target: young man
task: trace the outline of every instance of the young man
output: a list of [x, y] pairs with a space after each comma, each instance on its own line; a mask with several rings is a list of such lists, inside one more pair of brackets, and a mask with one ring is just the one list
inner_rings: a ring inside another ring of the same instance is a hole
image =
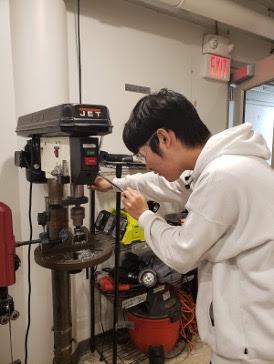
[[[193, 105], [180, 94], [163, 89], [158, 93], [144, 97], [137, 104], [124, 128], [123, 139], [129, 150], [143, 158], [150, 172], [113, 180], [124, 190], [123, 201], [125, 209], [139, 221], [139, 225], [144, 228], [146, 241], [158, 257], [169, 266], [184, 274], [198, 266], [199, 276], [199, 283], [196, 312], [200, 338], [212, 348], [212, 364], [236, 364], [240, 363], [267, 364], [274, 363], [274, 178], [274, 174], [267, 162], [271, 155], [263, 138], [253, 131], [249, 123], [222, 132], [211, 137], [209, 131], [200, 119]], [[170, 226], [159, 215], [149, 211], [143, 194], [158, 201], [182, 201], [189, 213], [182, 226]], [[108, 183], [98, 177], [93, 188], [103, 191], [112, 188]]]

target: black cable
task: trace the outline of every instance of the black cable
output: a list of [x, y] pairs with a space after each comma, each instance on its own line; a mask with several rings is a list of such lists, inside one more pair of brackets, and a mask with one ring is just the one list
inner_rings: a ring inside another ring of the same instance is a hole
[[[28, 319], [27, 328], [25, 336], [25, 364], [27, 364], [28, 360], [28, 338], [30, 329], [31, 319], [31, 313], [30, 309], [31, 301], [31, 264], [30, 260], [31, 256], [31, 244], [28, 247], [28, 304], [27, 308], [28, 314]], [[32, 178], [33, 156], [32, 154], [33, 142], [32, 140], [31, 147], [31, 159], [30, 178], [29, 199], [28, 217], [29, 223], [30, 234], [29, 241], [31, 242], [32, 240], [33, 231], [31, 214], [32, 206]]]
[[80, 24], [80, 0], [77, 0], [77, 33], [78, 51], [78, 72], [79, 90], [79, 102], [81, 105], [82, 101], [82, 75], [81, 56], [81, 43]]
[[218, 22], [217, 20], [215, 23], [215, 34], [218, 35], [219, 35], [219, 31]]

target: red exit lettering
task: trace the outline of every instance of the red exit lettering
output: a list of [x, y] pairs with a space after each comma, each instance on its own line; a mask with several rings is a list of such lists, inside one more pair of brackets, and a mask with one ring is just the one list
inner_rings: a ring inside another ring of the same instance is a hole
[[213, 78], [221, 80], [229, 80], [230, 72], [230, 59], [223, 57], [222, 57], [215, 55], [210, 55], [209, 64], [209, 74], [210, 78]]

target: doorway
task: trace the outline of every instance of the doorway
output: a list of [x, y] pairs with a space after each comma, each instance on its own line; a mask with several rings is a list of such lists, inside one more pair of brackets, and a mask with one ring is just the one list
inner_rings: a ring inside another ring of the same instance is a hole
[[234, 126], [246, 122], [253, 124], [253, 129], [263, 135], [271, 152], [271, 157], [269, 160], [269, 164], [274, 168], [274, 97], [274, 55], [260, 61], [255, 64], [254, 74], [247, 80], [236, 80], [236, 84], [231, 85], [233, 92], [233, 100], [231, 104], [233, 111], [229, 110], [231, 115], [229, 126]]

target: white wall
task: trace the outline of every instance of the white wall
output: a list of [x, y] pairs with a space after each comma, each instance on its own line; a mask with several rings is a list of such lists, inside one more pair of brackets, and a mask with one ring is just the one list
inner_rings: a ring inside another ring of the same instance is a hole
[[[10, 32], [9, 13], [9, 8], [8, 1], [0, 0], [0, 63], [0, 107], [1, 113], [0, 122], [1, 126], [0, 141], [0, 200], [10, 206], [13, 214], [14, 234], [20, 238], [21, 224], [21, 215], [19, 199], [19, 190], [18, 169], [14, 166], [13, 157], [14, 151], [17, 147], [17, 138], [15, 132], [16, 123], [15, 110], [13, 79]], [[18, 357], [23, 358], [23, 338], [25, 327], [25, 283], [23, 277], [23, 272], [21, 269], [16, 276], [16, 284], [9, 289], [9, 293], [15, 298], [16, 309], [24, 314], [18, 320], [12, 323], [12, 328], [15, 351], [16, 354], [14, 359]], [[5, 364], [10, 362], [9, 349], [9, 334], [8, 325], [0, 326], [0, 363]], [[18, 249], [17, 253], [22, 258], [22, 249]]]
[[[113, 134], [105, 137], [103, 147], [111, 152], [127, 152], [121, 141], [122, 128], [132, 108], [141, 95], [124, 91], [124, 83], [134, 83], [149, 86], [154, 90], [166, 87], [182, 92], [195, 103], [202, 118], [214, 134], [226, 127], [227, 101], [227, 89], [225, 84], [201, 79], [202, 65], [201, 43], [203, 34], [208, 31], [202, 27], [120, 0], [82, 0], [81, 25], [82, 43], [83, 102], [105, 104], [109, 107], [114, 128]], [[1, 147], [0, 164], [0, 199], [10, 205], [13, 211], [16, 240], [28, 239], [26, 226], [27, 185], [24, 179], [24, 171], [18, 171], [13, 165], [13, 153], [18, 144], [23, 145], [23, 138], [17, 139], [15, 135], [16, 120], [15, 93], [24, 99], [23, 85], [19, 84], [20, 94], [14, 87], [9, 16], [9, 0], [0, 0], [0, 84], [1, 124], [0, 143]], [[33, 323], [30, 343], [31, 347], [29, 364], [48, 364], [52, 355], [51, 304], [49, 272], [33, 264], [33, 303], [32, 307]], [[74, 295], [74, 330], [76, 339], [81, 340], [89, 336], [89, 289], [83, 273], [73, 279]], [[27, 265], [23, 261], [23, 266], [17, 274], [17, 284], [10, 290], [21, 313], [21, 318], [13, 324], [14, 334], [14, 357], [23, 359], [23, 345], [26, 321], [25, 306], [27, 292], [26, 277], [24, 273]], [[236, 60], [252, 62], [267, 55], [271, 47], [269, 42], [232, 30], [231, 35], [232, 40], [236, 45], [235, 53]], [[74, 14], [76, 1], [67, 1], [69, 80], [71, 102], [78, 102], [77, 65], [75, 33], [75, 18]], [[0, 364], [9, 364], [8, 337], [7, 327], [0, 327]], [[35, 186], [35, 207], [33, 217], [42, 205], [43, 188]], [[113, 194], [108, 194], [104, 202], [100, 196], [98, 203], [105, 206], [113, 200]], [[35, 110], [43, 105], [44, 99], [35, 98], [36, 102], [30, 105]], [[22, 74], [17, 69], [16, 83]], [[39, 19], [38, 14], [32, 14], [32, 18]], [[28, 103], [31, 99], [29, 93], [26, 97]], [[39, 77], [39, 82], [43, 82], [43, 77]], [[76, 300], [81, 296], [81, 302]], [[22, 105], [20, 111], [25, 110]], [[13, 62], [18, 62], [17, 57]]]
[[[105, 138], [105, 142], [112, 151], [126, 151], [120, 140], [123, 124], [127, 120], [130, 111], [136, 102], [142, 95], [124, 91], [124, 83], [134, 83], [149, 86], [154, 90], [166, 87], [180, 91], [196, 105], [201, 117], [213, 133], [217, 132], [225, 128], [227, 112], [227, 84], [201, 79], [203, 64], [201, 45], [203, 34], [210, 31], [200, 26], [133, 4], [120, 0], [115, 1], [107, 0], [94, 0], [92, 1], [82, 1], [82, 17], [81, 22], [82, 50], [83, 100], [87, 102], [102, 102], [109, 106], [114, 127], [113, 134]], [[234, 57], [240, 61], [253, 61], [267, 55], [271, 48], [270, 42], [265, 41], [231, 30], [231, 39], [235, 46]], [[75, 28], [74, 23], [75, 1], [68, 1], [69, 48], [71, 100], [78, 100], [77, 89], [75, 42]]]
[[[29, 185], [25, 177], [25, 170], [21, 170], [14, 166], [14, 151], [22, 149], [26, 142], [25, 138], [16, 136], [15, 131], [18, 116], [49, 106], [68, 101], [68, 85], [66, 41], [67, 32], [66, 27], [66, 9], [63, 0], [56, 1], [38, 0], [15, 0], [11, 1], [1, 0], [0, 4], [2, 8], [0, 12], [1, 23], [1, 60], [4, 64], [0, 67], [1, 91], [1, 121], [2, 125], [1, 142], [1, 174], [0, 199], [10, 205], [13, 211], [15, 227], [15, 236], [17, 241], [29, 239], [28, 206]], [[42, 268], [33, 262], [33, 246], [31, 257], [31, 278], [32, 284], [31, 307], [31, 324], [28, 349], [29, 357], [28, 364], [48, 364], [52, 358], [53, 345], [52, 324], [51, 279], [50, 271]], [[16, 251], [21, 254], [22, 265], [17, 274], [17, 284], [10, 289], [17, 308], [22, 316], [12, 326], [14, 330], [13, 340], [14, 358], [24, 359], [24, 345], [27, 317], [26, 313], [28, 288], [27, 283], [27, 248], [21, 248]], [[33, 238], [37, 239], [42, 229], [36, 225], [37, 213], [44, 210], [44, 196], [46, 192], [45, 186], [34, 185], [32, 206]], [[0, 341], [0, 364], [10, 363], [8, 340]], [[8, 327], [0, 327], [1, 334], [7, 338]]]

